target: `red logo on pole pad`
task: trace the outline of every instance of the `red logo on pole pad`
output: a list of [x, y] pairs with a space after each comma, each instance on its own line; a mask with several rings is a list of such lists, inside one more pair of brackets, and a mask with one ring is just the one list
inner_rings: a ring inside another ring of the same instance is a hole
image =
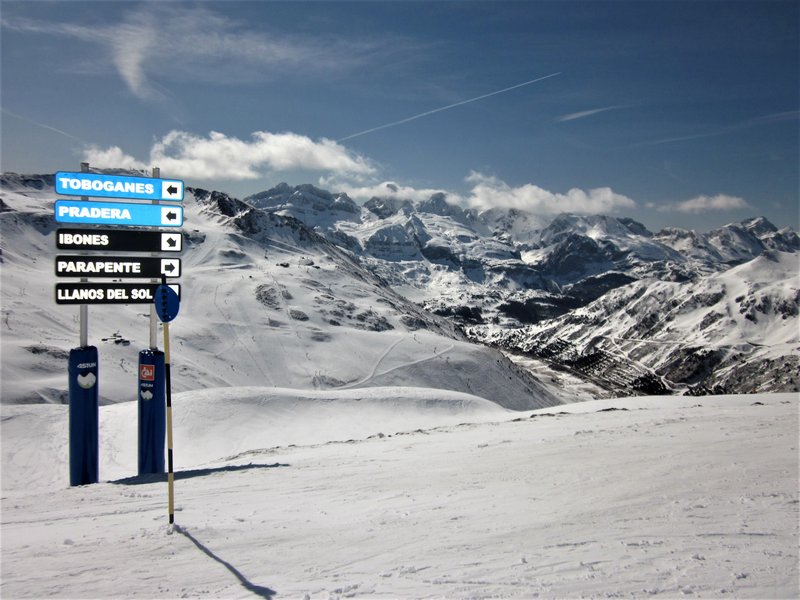
[[139, 379], [145, 381], [154, 381], [155, 377], [155, 365], [142, 364], [140, 367]]

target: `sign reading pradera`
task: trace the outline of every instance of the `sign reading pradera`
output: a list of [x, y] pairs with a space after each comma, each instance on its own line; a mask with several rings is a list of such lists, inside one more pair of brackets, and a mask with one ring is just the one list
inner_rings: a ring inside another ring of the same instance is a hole
[[182, 201], [184, 197], [184, 181], [151, 178], [123, 176], [76, 172], [60, 172], [55, 175], [56, 193], [65, 195], [154, 200]]
[[54, 205], [55, 213], [55, 220], [60, 223], [118, 225], [131, 226], [178, 227], [183, 225], [183, 207], [178, 205], [149, 204], [145, 203], [84, 201], [78, 200], [57, 200]]

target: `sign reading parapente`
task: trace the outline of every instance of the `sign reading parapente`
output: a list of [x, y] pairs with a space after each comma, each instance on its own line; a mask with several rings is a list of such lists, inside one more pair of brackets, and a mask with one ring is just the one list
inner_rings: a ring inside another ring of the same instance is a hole
[[115, 229], [58, 229], [56, 233], [56, 245], [58, 249], [67, 250], [135, 251], [146, 252], [182, 252], [183, 235], [179, 232], [174, 233], [149, 230]]
[[[60, 283], [55, 285], [56, 304], [151, 304], [156, 297], [156, 290], [160, 284], [131, 283], [111, 283], [82, 282], [78, 283]], [[169, 287], [180, 297], [180, 285], [172, 283]]]
[[176, 205], [86, 201], [56, 200], [55, 205], [55, 221], [62, 223], [140, 226], [165, 227], [177, 227], [183, 225], [183, 207]]
[[173, 180], [109, 175], [77, 172], [57, 172], [55, 176], [56, 193], [68, 195], [131, 199], [180, 201], [184, 200], [184, 182], [180, 180]]
[[131, 257], [109, 256], [94, 257], [64, 256], [56, 256], [55, 265], [55, 274], [59, 277], [90, 277], [113, 278], [158, 278], [164, 275], [168, 277], [180, 277], [181, 269], [181, 260], [152, 257]]

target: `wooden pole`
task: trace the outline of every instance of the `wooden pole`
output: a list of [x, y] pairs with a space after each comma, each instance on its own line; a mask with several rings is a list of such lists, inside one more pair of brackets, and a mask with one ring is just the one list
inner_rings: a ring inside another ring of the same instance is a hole
[[[170, 524], [174, 524], [174, 479], [173, 446], [172, 414], [171, 391], [171, 380], [170, 357], [169, 334], [169, 322], [163, 322], [165, 365], [166, 407], [167, 445], [168, 473], [168, 511]], [[166, 280], [165, 276], [162, 281]]]

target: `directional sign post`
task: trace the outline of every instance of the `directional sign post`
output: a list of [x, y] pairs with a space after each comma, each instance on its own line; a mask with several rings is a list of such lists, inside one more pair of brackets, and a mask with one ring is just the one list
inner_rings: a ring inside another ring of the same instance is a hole
[[108, 175], [80, 172], [57, 172], [55, 178], [56, 193], [66, 195], [151, 200], [182, 201], [184, 197], [184, 181], [149, 178]]
[[55, 220], [60, 223], [141, 226], [162, 227], [178, 227], [183, 225], [183, 207], [176, 205], [158, 205], [137, 203], [58, 200], [55, 203]]
[[[97, 252], [99, 256], [56, 256], [55, 276], [80, 278], [80, 282], [56, 284], [55, 295], [57, 304], [76, 304], [80, 306], [81, 347], [70, 354], [70, 465], [71, 485], [97, 482], [97, 351], [87, 343], [88, 304], [151, 304], [151, 348], [140, 353], [139, 376], [139, 472], [144, 473], [163, 472], [164, 428], [164, 387], [171, 422], [169, 370], [168, 321], [176, 315], [180, 285], [166, 285], [167, 278], [181, 277], [181, 259], [162, 257], [163, 253], [179, 254], [183, 248], [183, 233], [135, 229], [128, 227], [170, 228], [183, 226], [184, 181], [160, 179], [160, 169], [153, 168], [153, 177], [134, 177], [89, 173], [89, 163], [81, 163], [82, 172], [57, 172], [55, 178], [56, 193], [81, 199], [59, 199], [54, 204], [55, 222], [76, 225], [109, 225], [117, 228], [60, 228], [56, 233], [56, 245], [59, 250]], [[165, 312], [165, 354], [158, 351], [156, 341], [155, 301], [163, 304]], [[170, 479], [170, 523], [174, 521], [172, 489], [172, 437], [170, 421], [169, 443]], [[150, 282], [124, 283], [117, 281], [107, 283], [89, 282], [87, 278], [150, 279]], [[145, 257], [106, 255], [107, 252], [137, 252], [150, 255]], [[77, 353], [89, 350], [95, 351], [91, 356]], [[87, 401], [86, 394], [92, 395], [93, 401]], [[76, 428], [84, 422], [89, 423], [81, 429]]]

